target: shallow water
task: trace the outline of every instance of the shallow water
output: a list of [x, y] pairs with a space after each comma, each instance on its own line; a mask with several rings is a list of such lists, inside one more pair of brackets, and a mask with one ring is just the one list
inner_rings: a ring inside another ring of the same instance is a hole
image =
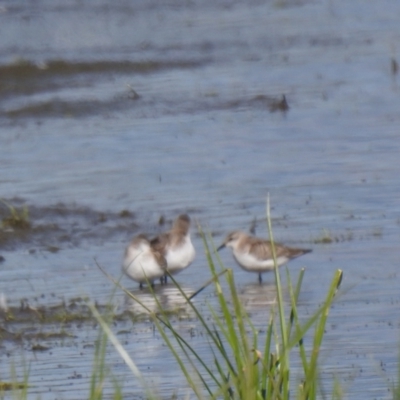
[[[0, 197], [19, 206], [26, 203], [34, 226], [27, 236], [1, 233], [0, 293], [4, 293], [11, 305], [18, 306], [23, 297], [33, 306], [49, 306], [86, 295], [105, 305], [113, 287], [95, 266], [94, 257], [115, 277], [119, 277], [122, 252], [131, 235], [144, 231], [151, 235], [167, 228], [178, 213], [187, 212], [213, 235], [217, 245], [232, 228], [248, 230], [255, 220], [256, 234], [266, 236], [265, 201], [270, 194], [275, 239], [287, 244], [314, 248], [312, 253], [289, 264], [294, 276], [302, 265], [307, 267], [300, 303], [305, 313], [311, 313], [321, 302], [336, 268], [344, 269], [342, 292], [331, 312], [322, 354], [323, 376], [328, 383], [336, 375], [343, 384], [346, 397], [391, 398], [389, 380], [396, 376], [400, 322], [399, 303], [398, 244], [400, 233], [399, 179], [399, 94], [397, 74], [391, 72], [391, 60], [397, 58], [400, 6], [395, 0], [379, 2], [344, 1], [208, 2], [128, 2], [64, 3], [40, 1], [27, 5], [23, 2], [3, 3], [0, 8], [1, 43], [0, 68]], [[42, 341], [52, 350], [32, 351], [32, 340], [0, 342], [0, 359], [30, 366], [31, 393], [47, 398], [79, 399], [88, 391], [97, 326], [73, 324], [67, 328], [75, 337]], [[171, 356], [150, 322], [118, 322], [119, 336], [145, 375], [165, 398], [178, 388], [178, 395], [186, 395], [186, 386], [175, 365]], [[227, 250], [220, 255], [227, 266], [233, 266], [241, 295], [254, 320], [263, 328], [273, 296], [272, 276], [265, 276], [265, 286], [256, 286], [256, 276], [238, 269]], [[198, 257], [193, 265], [177, 277], [189, 293], [209, 278], [199, 235], [193, 235]], [[126, 395], [143, 393], [113, 349], [107, 356], [114, 374], [123, 381]], [[208, 344], [195, 319], [189, 314], [178, 320], [182, 333], [206, 353]], [[181, 301], [170, 287], [159, 289], [164, 302], [181, 307]], [[120, 292], [113, 298], [121, 311], [132, 307]], [[206, 309], [206, 301], [215, 301], [211, 290], [199, 295], [197, 302]], [[0, 375], [4, 381], [10, 376], [10, 362], [1, 362]], [[290, 110], [274, 109], [284, 94]], [[334, 243], [317, 243], [327, 233]], [[130, 289], [137, 290], [135, 283], [123, 280]], [[162, 227], [158, 223], [161, 215], [167, 220]], [[60, 329], [35, 325], [34, 329]]]

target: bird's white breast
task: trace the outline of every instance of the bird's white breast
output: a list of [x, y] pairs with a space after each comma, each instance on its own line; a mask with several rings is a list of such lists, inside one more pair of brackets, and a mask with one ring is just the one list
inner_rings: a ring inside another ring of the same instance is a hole
[[[260, 259], [256, 257], [252, 254], [247, 251], [237, 251], [236, 249], [233, 251], [234, 257], [240, 266], [244, 269], [248, 271], [255, 272], [259, 273], [269, 271], [274, 269], [274, 259]], [[277, 257], [277, 263], [279, 267], [284, 264], [288, 261], [288, 257]]]
[[195, 250], [189, 235], [186, 235], [183, 243], [179, 246], [169, 246], [166, 256], [168, 270], [173, 273], [173, 272], [177, 272], [185, 268], [190, 265], [193, 261], [195, 257]]
[[140, 283], [145, 283], [146, 279], [152, 281], [163, 276], [164, 275], [164, 271], [157, 261], [150, 249], [135, 248], [128, 249], [127, 253], [123, 261], [123, 269], [126, 274], [132, 279]]

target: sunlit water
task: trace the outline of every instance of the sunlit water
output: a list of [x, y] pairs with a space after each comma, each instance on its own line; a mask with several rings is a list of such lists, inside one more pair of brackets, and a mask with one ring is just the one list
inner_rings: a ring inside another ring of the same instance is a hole
[[[327, 388], [337, 376], [348, 398], [392, 398], [388, 389], [397, 372], [400, 314], [398, 244], [400, 237], [399, 149], [400, 103], [397, 75], [391, 72], [391, 60], [398, 58], [400, 4], [394, 0], [379, 2], [289, 2], [172, 2], [162, 6], [154, 2], [74, 4], [41, 1], [31, 5], [20, 2], [0, 4], [1, 43], [0, 68], [0, 198], [22, 198], [29, 207], [48, 208], [60, 202], [76, 210], [83, 206], [100, 213], [113, 213], [107, 226], [84, 218], [78, 231], [73, 228], [65, 242], [52, 238], [0, 249], [2, 256], [0, 290], [11, 304], [18, 304], [21, 298], [44, 305], [86, 295], [106, 304], [113, 287], [95, 266], [94, 257], [115, 277], [119, 277], [122, 252], [130, 237], [141, 230], [152, 234], [167, 228], [178, 213], [187, 212], [212, 234], [217, 245], [231, 229], [248, 230], [256, 219], [256, 234], [266, 236], [265, 212], [266, 196], [270, 195], [275, 239], [288, 244], [314, 248], [313, 252], [289, 264], [294, 277], [301, 266], [307, 266], [300, 305], [307, 316], [322, 302], [335, 269], [344, 269], [342, 292], [330, 313], [321, 359]], [[51, 351], [31, 352], [31, 343], [0, 342], [1, 380], [11, 376], [10, 363], [30, 365], [31, 392], [43, 399], [76, 399], [87, 394], [98, 327], [71, 327], [74, 338], [50, 342]], [[115, 330], [147, 379], [162, 397], [187, 394], [187, 387], [171, 355], [150, 322], [124, 323]], [[225, 265], [233, 267], [243, 301], [258, 327], [265, 326], [274, 295], [273, 276], [265, 276], [265, 286], [256, 286], [257, 277], [236, 267], [228, 250], [220, 253]], [[209, 278], [201, 241], [194, 226], [194, 241], [198, 256], [191, 267], [176, 277], [190, 294]], [[106, 359], [128, 396], [143, 393], [140, 386], [111, 347]], [[195, 318], [189, 313], [186, 319], [176, 321], [183, 335], [206, 355], [208, 344]], [[164, 302], [181, 306], [182, 299], [169, 287], [159, 289]], [[122, 209], [132, 211], [137, 228], [131, 231], [116, 216]], [[290, 108], [287, 112], [270, 110], [270, 102], [285, 95]], [[206, 302], [216, 302], [211, 290], [204, 291], [195, 301], [207, 311]], [[133, 307], [119, 292], [113, 300], [120, 308]], [[327, 234], [335, 240], [331, 245], [313, 243]], [[53, 253], [46, 249], [53, 239], [61, 250]], [[166, 226], [157, 226], [160, 215], [166, 216]], [[135, 282], [123, 281], [130, 289], [137, 290]]]

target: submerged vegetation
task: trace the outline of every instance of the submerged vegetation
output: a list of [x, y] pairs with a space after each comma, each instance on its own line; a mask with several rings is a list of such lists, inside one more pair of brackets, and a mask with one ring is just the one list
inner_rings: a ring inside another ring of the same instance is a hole
[[[76, 298], [68, 301], [63, 301], [50, 306], [39, 305], [31, 303], [24, 299], [20, 300], [20, 306], [7, 306], [0, 309], [0, 341], [5, 340], [10, 341], [16, 344], [23, 343], [32, 351], [43, 351], [51, 347], [57, 339], [62, 340], [68, 338], [74, 338], [74, 333], [77, 325], [81, 326], [98, 324], [88, 304], [88, 299], [82, 298]], [[103, 316], [107, 316], [107, 320], [111, 323], [122, 322], [126, 321], [135, 322], [148, 318], [147, 315], [134, 314], [128, 310], [117, 310], [109, 304], [102, 305], [96, 303], [96, 308], [98, 313]]]
[[20, 209], [18, 209], [0, 198], [0, 202], [7, 207], [9, 214], [2, 219], [2, 228], [25, 229], [30, 229], [31, 225], [29, 218], [29, 213], [28, 209], [25, 205]]
[[[355, 233], [350, 230], [344, 233], [334, 234], [336, 235], [332, 234], [329, 230], [324, 229], [322, 233], [318, 236], [311, 240], [314, 244], [328, 244], [351, 241], [355, 239]], [[375, 230], [373, 233], [367, 232], [365, 234], [366, 236], [370, 236], [374, 235]]]

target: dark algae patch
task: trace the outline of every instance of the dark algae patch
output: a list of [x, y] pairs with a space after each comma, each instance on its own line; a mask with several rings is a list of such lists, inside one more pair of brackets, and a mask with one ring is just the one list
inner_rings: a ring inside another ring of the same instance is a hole
[[40, 64], [32, 62], [28, 60], [21, 59], [14, 63], [6, 65], [0, 65], [0, 92], [3, 96], [7, 95], [24, 94], [31, 94], [51, 89], [56, 90], [68, 85], [71, 77], [86, 76], [91, 78], [95, 75], [114, 74], [145, 74], [158, 72], [163, 70], [176, 69], [191, 69], [198, 68], [206, 64], [210, 61], [206, 59], [200, 60], [154, 60], [134, 62], [132, 61], [106, 61], [84, 62], [71, 62], [64, 60], [50, 60]]
[[126, 210], [119, 212], [100, 212], [84, 206], [59, 204], [41, 207], [26, 204], [22, 199], [15, 198], [7, 201], [2, 201], [0, 208], [0, 250], [14, 250], [22, 246], [29, 245], [31, 254], [38, 250], [52, 253], [56, 253], [65, 248], [79, 247], [83, 242], [96, 244], [122, 235], [123, 239], [134, 234], [139, 230], [139, 226], [135, 221], [135, 216], [133, 212]]
[[[68, 300], [54, 305], [32, 305], [27, 299], [21, 299], [19, 306], [11, 306], [6, 309], [0, 310], [0, 343], [3, 341], [11, 341], [23, 344], [30, 343], [29, 348], [33, 351], [44, 351], [51, 348], [51, 343], [55, 340], [62, 340], [75, 337], [74, 333], [76, 329], [86, 325], [90, 327], [97, 326], [97, 323], [88, 305], [88, 300], [83, 298]], [[111, 322], [134, 322], [142, 318], [138, 315], [134, 315], [130, 312], [126, 310], [115, 311], [115, 307], [111, 305], [105, 305], [95, 304], [97, 310], [103, 318]]]
[[17, 389], [23, 389], [27, 387], [28, 387], [25, 383], [9, 382], [4, 382], [0, 381], [0, 395], [5, 391], [9, 391]]

